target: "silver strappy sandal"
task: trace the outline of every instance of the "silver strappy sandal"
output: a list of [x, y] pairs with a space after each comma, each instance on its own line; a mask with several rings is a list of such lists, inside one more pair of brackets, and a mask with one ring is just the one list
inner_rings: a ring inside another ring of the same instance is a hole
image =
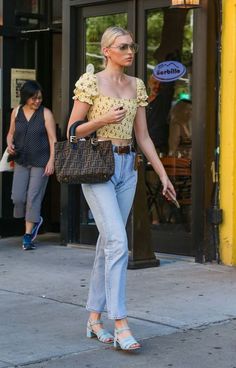
[[99, 341], [108, 344], [113, 343], [114, 339], [114, 336], [113, 336], [106, 330], [102, 328], [97, 332], [96, 333], [93, 329], [94, 324], [95, 325], [104, 323], [100, 320], [92, 321], [93, 320], [88, 320], [87, 327], [87, 337], [90, 338], [96, 337]]
[[130, 330], [130, 328], [128, 327], [123, 327], [125, 328], [115, 329], [114, 343], [114, 347], [116, 348], [120, 348], [123, 350], [128, 350], [126, 351], [133, 350], [137, 350], [141, 348], [141, 345], [136, 341], [132, 335], [122, 338], [119, 337], [119, 333], [120, 334], [125, 331]]

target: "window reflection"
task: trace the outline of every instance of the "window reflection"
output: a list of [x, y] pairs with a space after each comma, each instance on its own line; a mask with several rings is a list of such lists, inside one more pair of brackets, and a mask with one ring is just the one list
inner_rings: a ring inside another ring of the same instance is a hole
[[39, 0], [16, 0], [15, 3], [15, 7], [16, 11], [20, 11], [26, 13], [35, 13], [35, 14], [39, 12]]
[[[147, 83], [149, 90], [149, 106], [147, 110], [148, 126], [150, 135], [158, 151], [165, 154], [169, 152], [168, 142], [169, 138], [170, 111], [174, 104], [181, 100], [191, 100], [191, 83], [192, 49], [192, 39], [193, 11], [173, 9], [157, 9], [147, 12]], [[174, 82], [158, 82], [151, 76], [156, 65], [164, 61], [171, 61], [179, 61], [185, 65], [187, 72], [182, 78]]]
[[[191, 82], [192, 64], [193, 14], [192, 10], [182, 10], [164, 8], [147, 11], [146, 17], [147, 37], [147, 45], [146, 74], [149, 97], [149, 104], [146, 111], [148, 128], [151, 138], [170, 178], [174, 185], [181, 208], [179, 209], [164, 199], [161, 193], [161, 183], [148, 162], [146, 166], [146, 184], [150, 223], [178, 230], [191, 231], [191, 174], [192, 140], [191, 128], [192, 120]], [[170, 82], [160, 82], [153, 77], [153, 70], [155, 66], [164, 61], [178, 61], [186, 66], [186, 74], [178, 80]]]
[[86, 18], [85, 26], [86, 28], [86, 56], [85, 65], [93, 64], [95, 72], [101, 71], [103, 68], [103, 57], [100, 50], [100, 41], [103, 33], [107, 27], [115, 25], [123, 28], [127, 28], [127, 13], [119, 13], [121, 14], [116, 14], [104, 16], [90, 17]]
[[168, 154], [171, 156], [192, 157], [192, 136], [191, 132], [192, 116], [192, 104], [191, 100], [185, 99], [181, 99], [171, 108], [169, 116], [169, 135], [168, 142], [169, 150]]

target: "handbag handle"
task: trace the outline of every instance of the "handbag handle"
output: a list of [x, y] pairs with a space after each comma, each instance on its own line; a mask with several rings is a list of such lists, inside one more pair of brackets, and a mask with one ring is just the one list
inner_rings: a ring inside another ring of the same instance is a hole
[[69, 131], [69, 142], [72, 143], [77, 143], [77, 139], [76, 134], [75, 132], [77, 127], [82, 124], [86, 122], [85, 120], [80, 120], [75, 122], [70, 126]]

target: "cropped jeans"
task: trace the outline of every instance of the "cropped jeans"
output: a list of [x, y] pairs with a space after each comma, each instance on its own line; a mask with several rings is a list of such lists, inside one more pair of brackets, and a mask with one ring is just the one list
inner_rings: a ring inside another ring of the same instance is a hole
[[92, 212], [94, 218], [99, 231], [99, 235], [96, 247], [96, 252], [94, 264], [91, 276], [89, 294], [86, 308], [90, 311], [100, 313], [107, 309], [109, 319], [122, 319], [127, 316], [125, 296], [127, 267], [128, 259], [128, 246], [126, 230], [126, 224], [132, 205], [135, 193], [137, 180], [137, 172], [134, 168], [135, 153], [131, 152], [127, 154], [120, 154], [114, 153], [115, 161], [115, 171], [113, 176], [108, 182], [96, 184], [83, 184], [82, 187], [84, 195]]
[[48, 176], [44, 175], [45, 167], [30, 167], [32, 166], [25, 167], [15, 163], [12, 188], [12, 198], [14, 205], [14, 218], [25, 218], [26, 221], [33, 222], [39, 222], [40, 218], [41, 206], [42, 202], [45, 192], [48, 181]]

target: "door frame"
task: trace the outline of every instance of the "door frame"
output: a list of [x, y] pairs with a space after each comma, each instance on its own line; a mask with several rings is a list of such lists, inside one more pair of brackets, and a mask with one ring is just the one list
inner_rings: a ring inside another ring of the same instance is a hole
[[[192, 144], [192, 234], [189, 238], [191, 248], [190, 253], [194, 254], [197, 261], [202, 262], [205, 248], [205, 233], [206, 229], [205, 222], [205, 203], [206, 169], [205, 160], [206, 124], [207, 108], [206, 106], [207, 76], [207, 6], [208, 0], [203, 0], [202, 7], [194, 11], [193, 46], [193, 76], [192, 85], [193, 115], [192, 134], [194, 137]], [[138, 0], [138, 21], [139, 27], [138, 42], [140, 45], [140, 53], [138, 56], [137, 70], [139, 77], [145, 79], [144, 70], [145, 72], [145, 58], [139, 55], [145, 55], [145, 41], [146, 37], [145, 22], [145, 10], [155, 9], [163, 7], [168, 7], [169, 0]]]
[[[72, 107], [72, 96], [75, 82], [85, 70], [84, 61], [84, 31], [83, 23], [85, 18], [89, 16], [94, 16], [115, 14], [120, 12], [124, 12], [128, 13], [128, 26], [135, 36], [136, 28], [135, 20], [136, 18], [136, 9], [134, 0], [114, 0], [116, 1], [92, 0], [88, 1], [84, 0], [63, 0], [63, 12], [62, 66], [62, 122], [68, 121], [68, 114]], [[80, 213], [80, 185], [65, 185], [61, 184], [61, 239], [62, 243], [81, 243], [81, 236]], [[91, 243], [94, 243], [97, 233], [91, 230], [92, 226], [88, 230], [91, 234]], [[66, 123], [61, 126], [62, 136], [65, 136]], [[76, 34], [80, 35], [79, 40], [75, 37], [70, 36]], [[135, 74], [135, 64], [133, 71]]]

